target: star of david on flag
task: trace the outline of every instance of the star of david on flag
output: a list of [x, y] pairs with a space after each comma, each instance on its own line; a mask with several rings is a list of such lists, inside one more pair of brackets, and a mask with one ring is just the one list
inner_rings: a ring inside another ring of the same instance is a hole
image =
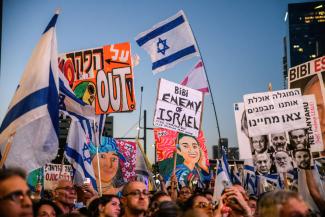
[[191, 58], [195, 56], [199, 56], [197, 45], [189, 24], [185, 15], [182, 10], [175, 15], [157, 24], [150, 29], [141, 33], [137, 35], [135, 39], [138, 45], [147, 51], [151, 58], [152, 62], [152, 69], [155, 74], [163, 71], [167, 69], [172, 67], [178, 63], [184, 60]]

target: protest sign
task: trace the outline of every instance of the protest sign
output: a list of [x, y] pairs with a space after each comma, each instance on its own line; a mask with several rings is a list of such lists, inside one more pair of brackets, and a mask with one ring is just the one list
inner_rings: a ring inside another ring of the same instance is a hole
[[[302, 93], [303, 95], [314, 94], [316, 100], [321, 129], [322, 135], [322, 140], [325, 141], [325, 104], [324, 106], [325, 98], [324, 80], [325, 76], [325, 56], [323, 56], [296, 66], [289, 69], [288, 78], [288, 88], [301, 88]], [[325, 148], [325, 143], [323, 146], [323, 151]]]
[[185, 86], [168, 81], [164, 79], [160, 79], [159, 81], [155, 112], [154, 119], [154, 126], [161, 127], [180, 132], [197, 137], [199, 133], [203, 108], [203, 93], [199, 91], [189, 88]]
[[[72, 181], [73, 171], [71, 165], [67, 165], [55, 164], [48, 163], [50, 164], [46, 164], [43, 168], [44, 172], [43, 171], [44, 177], [44, 189], [47, 190], [54, 190], [58, 181], [62, 179]], [[62, 167], [63, 165], [63, 169]]]
[[135, 110], [135, 102], [132, 65], [131, 56], [131, 51], [130, 42], [110, 45], [106, 45], [102, 47], [95, 48], [61, 54], [59, 58], [59, 67], [66, 77], [78, 97], [84, 100], [84, 102], [95, 105], [96, 114], [104, 114], [108, 113], [130, 111]]
[[315, 99], [314, 95], [304, 95], [303, 98], [303, 102], [306, 120], [308, 137], [308, 141], [310, 146], [310, 150], [311, 152], [315, 152], [322, 151], [323, 149], [323, 142], [320, 123], [319, 118], [317, 107], [316, 99]]
[[305, 128], [306, 126], [303, 104], [301, 93], [299, 89], [294, 89], [290, 90], [284, 90], [269, 92], [258, 93], [248, 94], [244, 95], [244, 100], [247, 117], [248, 131], [250, 137], [260, 135], [271, 133], [277, 133], [283, 131], [300, 128]]
[[[203, 183], [210, 179], [208, 165], [208, 156], [204, 136], [202, 131], [199, 132], [199, 136], [195, 137], [176, 132], [171, 130], [160, 128], [154, 128], [154, 135], [155, 139], [157, 154], [157, 159], [158, 161], [160, 174], [162, 174], [165, 180], [169, 183], [173, 168], [173, 163], [174, 158], [173, 154], [177, 151], [176, 176], [180, 185], [185, 185], [189, 186], [198, 184], [199, 186], [203, 186]], [[178, 139], [178, 145], [175, 144]]]
[[240, 159], [251, 159], [252, 155], [250, 149], [248, 148], [250, 143], [249, 139], [247, 121], [245, 110], [243, 101], [239, 103], [235, 103], [234, 106], [235, 121], [236, 125], [237, 139], [239, 150]]

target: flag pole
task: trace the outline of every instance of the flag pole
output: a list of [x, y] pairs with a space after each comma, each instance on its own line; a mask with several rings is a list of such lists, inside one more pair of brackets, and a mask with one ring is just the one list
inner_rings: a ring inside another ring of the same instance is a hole
[[215, 106], [214, 99], [211, 88], [207, 72], [202, 55], [196, 38], [193, 30], [189, 22], [188, 23], [190, 28], [193, 34], [194, 39], [198, 50], [202, 61], [204, 70], [207, 80], [209, 91], [211, 95], [211, 98], [213, 107], [216, 120], [217, 127], [219, 139], [220, 141], [221, 136], [217, 114]]
[[96, 149], [97, 163], [98, 174], [99, 184], [99, 195], [101, 198], [102, 194], [102, 190], [101, 175], [100, 167], [99, 156], [99, 145], [100, 145], [98, 141], [97, 142], [96, 129], [95, 131], [96, 125], [96, 119], [94, 119], [94, 126], [93, 130], [94, 130]]
[[13, 136], [14, 136], [16, 132], [14, 132], [10, 134], [7, 144], [5, 145], [5, 149], [2, 157], [0, 163], [0, 168], [3, 168], [5, 162], [7, 158], [9, 152], [11, 148], [12, 142], [13, 144]]

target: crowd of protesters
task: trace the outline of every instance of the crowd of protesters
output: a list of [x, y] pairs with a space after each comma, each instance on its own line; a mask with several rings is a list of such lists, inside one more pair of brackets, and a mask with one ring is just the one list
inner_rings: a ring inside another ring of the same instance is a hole
[[235, 184], [224, 189], [221, 196], [217, 201], [213, 201], [213, 189], [192, 189], [185, 185], [178, 190], [176, 176], [172, 177], [172, 188], [167, 189], [161, 178], [161, 191], [154, 192], [148, 191], [148, 187], [142, 182], [138, 181], [132, 181], [125, 184], [120, 196], [110, 194], [99, 196], [97, 192], [93, 189], [91, 185], [86, 183], [82, 186], [77, 187], [70, 181], [64, 180], [60, 180], [51, 194], [41, 194], [41, 190], [38, 187], [33, 193], [28, 187], [24, 171], [18, 168], [9, 168], [0, 170], [0, 216], [5, 217], [31, 216], [42, 217], [70, 216], [129, 217], [190, 217], [194, 216], [207, 217], [297, 217], [324, 216], [325, 198], [317, 197], [317, 193], [313, 192], [313, 182], [307, 181], [311, 194], [316, 194], [315, 201], [321, 212], [317, 214], [313, 213], [302, 197], [296, 192], [285, 190], [275, 190], [262, 194], [259, 198], [249, 195], [240, 184]]

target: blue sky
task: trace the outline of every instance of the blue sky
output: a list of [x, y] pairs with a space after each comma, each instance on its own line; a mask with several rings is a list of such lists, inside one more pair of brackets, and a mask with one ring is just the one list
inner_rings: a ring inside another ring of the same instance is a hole
[[[185, 12], [199, 45], [209, 78], [216, 108], [222, 137], [229, 138], [229, 146], [237, 146], [237, 141], [233, 108], [233, 103], [243, 101], [243, 94], [266, 91], [268, 83], [271, 82], [274, 90], [282, 89], [283, 85], [282, 71], [283, 37], [287, 32], [287, 28], [284, 18], [288, 3], [303, 2], [307, 1], [270, 0], [266, 1], [256, 0], [175, 0], [153, 1], [143, 0], [131, 1], [91, 0], [4, 0], [3, 5], [0, 88], [1, 97], [0, 112], [0, 123], [3, 118], [27, 62], [44, 29], [52, 16], [56, 8], [60, 8], [61, 12], [56, 26], [59, 53], [90, 48], [127, 41], [131, 43], [132, 53], [140, 55], [140, 64], [134, 68], [134, 80], [138, 109], [132, 113], [114, 114], [114, 137], [120, 137], [124, 136], [133, 137], [137, 134], [136, 128], [130, 131], [127, 130], [136, 123], [139, 117], [140, 87], [144, 87], [142, 108], [147, 110], [148, 127], [152, 126], [158, 78], [162, 78], [179, 83], [199, 58], [193, 58], [177, 65], [173, 68], [154, 76], [151, 70], [151, 61], [147, 53], [136, 45], [134, 39], [137, 34], [150, 28], [157, 23], [175, 14], [181, 9]], [[218, 138], [217, 128], [210, 95], [205, 97], [205, 101], [202, 126], [206, 136], [208, 152], [212, 158], [212, 145], [217, 144]], [[153, 161], [153, 133], [148, 131], [148, 158]]]

